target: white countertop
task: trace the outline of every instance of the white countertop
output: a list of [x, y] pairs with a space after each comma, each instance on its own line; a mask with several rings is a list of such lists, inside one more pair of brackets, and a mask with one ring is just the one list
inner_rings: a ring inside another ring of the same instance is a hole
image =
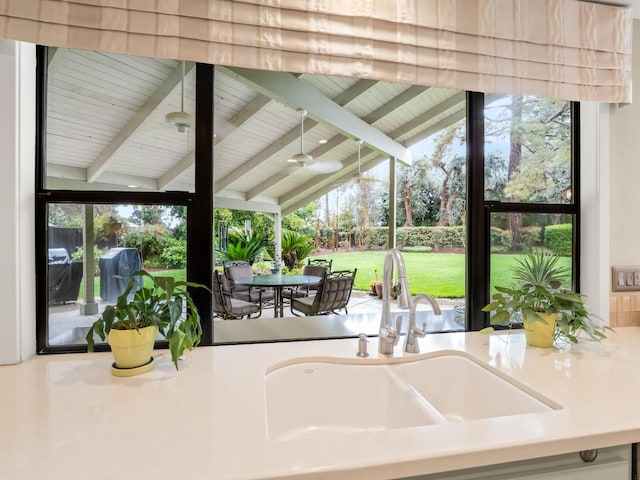
[[[290, 442], [269, 440], [266, 434], [264, 380], [267, 367], [294, 357], [331, 356], [355, 358], [357, 339], [350, 339], [207, 347], [188, 352], [177, 373], [167, 351], [155, 351], [155, 370], [137, 377], [121, 378], [110, 375], [111, 357], [109, 353], [40, 356], [19, 365], [0, 367], [0, 478], [19, 480], [136, 478], [141, 479], [253, 479], [282, 478], [381, 479], [453, 470], [640, 441], [640, 328], [630, 327], [607, 333], [609, 338], [599, 343], [584, 341], [567, 352], [525, 347], [522, 333], [484, 335], [476, 333], [432, 334], [421, 340], [421, 352], [452, 349], [465, 351], [561, 405], [562, 409], [541, 413], [346, 435], [329, 442], [314, 438]], [[370, 338], [370, 352], [375, 360], [377, 339]]]

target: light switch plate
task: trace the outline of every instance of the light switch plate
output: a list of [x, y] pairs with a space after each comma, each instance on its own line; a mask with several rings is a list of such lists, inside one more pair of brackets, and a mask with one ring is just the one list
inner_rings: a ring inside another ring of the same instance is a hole
[[640, 291], [640, 266], [612, 266], [612, 291], [616, 292], [625, 291]]

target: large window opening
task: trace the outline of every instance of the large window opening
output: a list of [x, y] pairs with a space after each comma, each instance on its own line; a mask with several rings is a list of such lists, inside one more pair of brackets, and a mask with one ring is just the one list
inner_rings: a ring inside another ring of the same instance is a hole
[[[210, 293], [194, 292], [204, 320], [203, 344], [342, 337], [377, 333], [381, 309], [376, 286], [381, 281], [384, 253], [393, 244], [404, 253], [412, 294], [426, 293], [438, 299], [446, 314], [428, 321], [432, 332], [483, 328], [490, 320], [480, 312], [494, 285], [508, 281], [506, 270], [512, 260], [533, 247], [558, 252], [573, 269], [573, 286], [577, 289], [577, 235], [579, 230], [575, 107], [569, 101], [490, 95], [354, 79], [244, 70], [178, 61], [59, 49], [47, 58], [47, 48], [40, 47], [41, 101], [38, 191], [38, 346], [41, 351], [83, 350], [81, 332], [112, 298], [100, 265], [124, 250], [136, 251], [141, 266], [213, 285], [214, 272], [224, 270], [224, 262], [245, 261], [252, 265], [254, 275], [302, 274], [310, 259], [331, 261], [332, 270], [357, 271], [351, 294], [349, 316], [333, 315], [320, 321], [296, 318], [298, 330], [274, 317], [291, 317], [287, 304], [282, 311], [267, 301], [258, 320], [233, 320], [217, 315]], [[286, 90], [273, 88], [280, 83], [322, 97], [323, 109], [296, 108]], [[65, 325], [59, 313], [86, 316]], [[258, 255], [248, 255], [257, 244]]]

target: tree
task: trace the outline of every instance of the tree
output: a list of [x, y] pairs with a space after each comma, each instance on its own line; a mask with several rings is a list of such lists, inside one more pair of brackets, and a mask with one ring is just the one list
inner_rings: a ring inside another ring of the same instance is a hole
[[163, 216], [165, 212], [165, 207], [156, 205], [142, 205], [140, 206], [134, 206], [133, 211], [129, 218], [132, 223], [143, 225], [163, 225]]
[[[571, 132], [570, 103], [566, 101], [515, 96], [503, 99], [486, 108], [487, 128], [486, 143], [498, 145], [508, 141], [508, 152], [507, 181], [501, 194], [494, 190], [491, 195], [496, 199], [524, 203], [566, 203], [571, 187]], [[523, 216], [519, 213], [509, 213], [507, 217], [515, 248], [523, 245]]]

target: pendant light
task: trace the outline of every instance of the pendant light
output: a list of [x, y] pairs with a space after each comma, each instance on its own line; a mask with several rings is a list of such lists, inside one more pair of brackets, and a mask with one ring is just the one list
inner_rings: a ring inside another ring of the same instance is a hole
[[307, 114], [307, 111], [303, 109], [298, 109], [297, 111], [300, 115], [301, 119], [300, 132], [300, 152], [288, 159], [289, 163], [298, 165], [301, 167], [307, 167], [315, 172], [326, 174], [335, 172], [341, 169], [343, 165], [339, 160], [323, 159], [314, 160], [311, 155], [304, 153], [304, 119]]
[[300, 115], [300, 152], [294, 155], [290, 158], [288, 160], [289, 163], [297, 164], [302, 167], [304, 167], [309, 164], [313, 163], [313, 157], [309, 155], [304, 153], [304, 119], [307, 114], [307, 111], [303, 109], [298, 109], [297, 111]]
[[181, 85], [181, 112], [170, 112], [165, 117], [165, 121], [171, 126], [176, 128], [179, 133], [183, 133], [189, 130], [192, 126], [194, 122], [194, 118], [193, 115], [184, 111], [184, 90], [185, 68], [185, 62], [183, 59], [181, 67], [182, 68]]

